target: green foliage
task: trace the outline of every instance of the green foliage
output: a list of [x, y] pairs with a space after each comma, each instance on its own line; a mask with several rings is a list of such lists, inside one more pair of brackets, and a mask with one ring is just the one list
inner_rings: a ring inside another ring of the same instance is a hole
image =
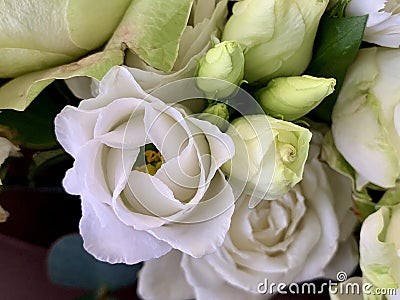
[[334, 92], [329, 96], [316, 108], [311, 112], [311, 116], [319, 120], [331, 123], [331, 114], [335, 103], [345, 78], [346, 72], [356, 56], [362, 40], [367, 19], [367, 16], [347, 17], [333, 17], [325, 16], [321, 19], [314, 46], [314, 51], [312, 60], [304, 74], [320, 77], [336, 78], [336, 87]]

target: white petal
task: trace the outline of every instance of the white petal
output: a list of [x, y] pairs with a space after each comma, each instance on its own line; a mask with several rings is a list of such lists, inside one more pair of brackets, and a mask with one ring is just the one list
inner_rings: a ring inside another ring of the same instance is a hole
[[55, 132], [57, 139], [64, 149], [68, 153], [75, 158], [81, 147], [90, 140], [93, 139], [94, 129], [99, 112], [87, 112], [71, 106], [67, 106], [55, 117]]
[[182, 151], [189, 141], [190, 137], [190, 131], [181, 113], [176, 109], [157, 102], [158, 103], [152, 103], [152, 107], [146, 108], [144, 121], [145, 125], [145, 132], [151, 141], [161, 153], [165, 160], [178, 156], [181, 151]]
[[376, 0], [372, 1], [356, 0], [352, 0], [346, 8], [346, 14], [353, 16], [359, 16], [367, 14], [371, 12], [377, 12], [385, 7], [385, 4], [387, 0]]
[[135, 162], [139, 152], [139, 150], [124, 150], [112, 148], [111, 147], [106, 158], [107, 182], [109, 189], [113, 192], [113, 197], [117, 197], [125, 187], [127, 183], [130, 174], [134, 163]]
[[67, 193], [74, 195], [80, 195], [82, 191], [82, 185], [81, 181], [76, 173], [76, 169], [72, 168], [68, 170], [67, 170], [64, 178], [62, 182], [64, 188]]
[[215, 175], [210, 184], [203, 197], [200, 202], [192, 206], [193, 208], [189, 210], [184, 212], [184, 214], [178, 216], [174, 216], [169, 219], [184, 223], [195, 223], [207, 221], [211, 219], [215, 218], [220, 215], [231, 209], [234, 205], [235, 198], [231, 187], [226, 181], [224, 176], [220, 170]]
[[173, 250], [162, 257], [145, 262], [138, 275], [138, 293], [142, 298], [156, 300], [158, 299], [163, 300], [192, 299], [195, 297], [193, 288], [187, 283], [183, 270], [180, 265], [182, 256], [181, 252]]
[[317, 243], [314, 248], [310, 251], [302, 273], [301, 280], [307, 280], [322, 275], [322, 271], [332, 258], [337, 249], [339, 240], [339, 227], [335, 212], [332, 204], [335, 200], [335, 191], [329, 188], [329, 178], [325, 175], [322, 163], [315, 159], [311, 162], [306, 164], [303, 179], [301, 186], [308, 205], [308, 212], [311, 211], [318, 217], [318, 225], [320, 229], [320, 235]]
[[84, 246], [86, 250], [99, 260], [111, 263], [119, 263], [134, 264], [143, 261], [162, 256], [172, 249], [169, 245], [156, 239], [144, 231], [138, 231], [122, 223], [115, 215], [112, 209], [109, 205], [99, 202], [94, 199], [87, 200], [82, 196], [82, 209], [83, 215], [80, 224], [80, 232], [84, 241]]
[[173, 193], [170, 188], [157, 178], [149, 174], [137, 171], [132, 171], [128, 183], [128, 187], [131, 191], [134, 198], [151, 214], [158, 217], [167, 217], [176, 213], [184, 208], [184, 205], [174, 197]]
[[220, 1], [217, 5], [212, 15], [209, 13], [214, 10], [215, 4], [215, 0], [209, 0], [207, 1], [197, 1], [198, 5], [193, 7], [194, 14], [193, 18], [194, 28], [187, 26], [182, 36], [179, 47], [178, 57], [174, 66], [174, 70], [179, 70], [189, 63], [187, 62], [200, 53], [205, 53], [211, 46], [211, 42], [213, 35], [215, 37], [219, 35], [218, 29], [221, 29], [226, 20], [227, 12], [227, 0]]
[[353, 237], [349, 237], [348, 240], [340, 243], [337, 251], [334, 257], [329, 264], [324, 270], [324, 278], [330, 278], [336, 281], [338, 272], [344, 272], [348, 275], [353, 274], [354, 271], [359, 262], [358, 247], [357, 243]]
[[113, 66], [107, 73], [100, 82], [99, 89], [99, 94], [96, 98], [92, 99], [84, 100], [80, 102], [79, 107], [84, 110], [93, 110], [104, 107], [112, 102], [117, 99], [126, 98], [151, 99], [151, 97], [145, 92], [143, 90], [130, 73], [126, 68], [119, 66]]
[[94, 129], [94, 138], [107, 133], [111, 131], [121, 124], [127, 122], [131, 118], [140, 117], [143, 124], [144, 111], [145, 103], [143, 100], [132, 98], [121, 98], [114, 101], [102, 109], [98, 116], [95, 128]]
[[136, 63], [137, 59], [133, 53], [129, 52], [127, 53], [127, 57], [126, 64], [133, 67], [127, 67], [127, 70], [134, 76], [138, 83], [142, 86], [144, 90], [150, 93], [166, 84], [185, 78], [194, 77], [197, 67], [197, 60], [208, 50], [205, 50], [204, 53], [200, 53], [191, 59], [187, 65], [183, 68], [176, 72], [168, 74], [160, 73], [157, 69], [152, 69], [148, 70], [147, 66], [145, 66], [143, 62]]
[[[200, 223], [172, 223], [167, 226], [163, 226], [149, 231], [151, 233], [157, 238], [167, 242], [174, 248], [179, 250], [194, 257], [200, 257], [204, 255], [215, 251], [222, 243], [229, 228], [231, 218], [234, 209], [233, 200], [233, 195], [231, 189], [225, 188], [219, 196], [222, 201], [225, 197], [229, 199], [220, 207], [218, 207], [218, 198], [213, 199], [210, 203], [214, 202], [216, 208], [214, 212], [213, 206], [203, 206], [212, 210], [204, 211], [199, 211], [199, 214], [195, 214], [197, 209], [201, 210], [201, 208], [196, 206], [192, 212], [190, 218], [184, 220], [189, 222], [192, 220], [196, 221], [200, 220]], [[226, 206], [227, 202], [232, 204], [230, 206]], [[203, 216], [208, 216], [208, 219], [204, 219]]]
[[102, 161], [105, 159], [109, 149], [103, 145], [95, 141], [91, 141], [84, 145], [77, 156], [72, 169], [68, 171], [63, 183], [66, 190], [74, 194], [83, 194], [81, 193], [89, 194], [100, 202], [111, 204], [112, 192], [109, 188], [107, 183], [108, 179], [104, 171]]
[[[248, 300], [265, 299], [265, 296], [259, 294], [251, 293], [233, 286], [226, 282], [223, 277], [221, 277], [205, 259], [197, 259], [184, 255], [182, 259], [182, 268], [184, 269], [187, 280], [194, 288], [196, 297], [197, 300], [205, 300], [212, 299], [223, 300], [228, 299], [237, 300], [250, 299]], [[257, 286], [258, 282], [254, 282], [254, 285]]]
[[[398, 161], [394, 148], [385, 130], [380, 123], [380, 117], [375, 113], [373, 108], [367, 104], [363, 104], [363, 99], [360, 99], [358, 109], [350, 115], [341, 117], [338, 114], [332, 126], [332, 130], [335, 143], [338, 149], [354, 168], [354, 169], [373, 183], [386, 188], [393, 187], [400, 172]], [[363, 135], [360, 126], [354, 126], [354, 124], [368, 124], [368, 135]]]
[[164, 163], [154, 176], [159, 179], [171, 189], [176, 199], [183, 202], [187, 202], [192, 199], [198, 190], [200, 178], [200, 170], [195, 147], [192, 142], [179, 156], [171, 159]]
[[112, 204], [114, 211], [116, 215], [125, 225], [133, 227], [134, 229], [143, 231], [162, 226], [166, 223], [165, 220], [155, 216], [153, 216], [145, 211], [138, 211], [137, 205], [133, 206], [131, 202], [126, 201], [128, 200], [122, 201], [123, 196], [114, 198]]
[[206, 121], [204, 121], [189, 117], [191, 123], [192, 122], [201, 129], [204, 133], [209, 145], [211, 156], [212, 154], [212, 162], [214, 163], [211, 168], [209, 173], [213, 176], [217, 168], [221, 167], [221, 165], [233, 157], [235, 153], [235, 149], [234, 144], [231, 138], [226, 134], [221, 132], [218, 127]]

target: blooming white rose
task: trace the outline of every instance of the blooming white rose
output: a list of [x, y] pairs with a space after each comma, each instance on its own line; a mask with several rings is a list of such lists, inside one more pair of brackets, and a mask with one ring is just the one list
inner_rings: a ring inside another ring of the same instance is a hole
[[[180, 111], [145, 93], [127, 70], [122, 67], [113, 67], [100, 83], [98, 97], [82, 101], [77, 108], [66, 106], [55, 120], [57, 140], [75, 159], [74, 167], [67, 171], [63, 184], [68, 193], [81, 195], [83, 215], [80, 224], [80, 232], [83, 238], [85, 249], [98, 259], [112, 263], [121, 262], [131, 264], [163, 255], [175, 248], [194, 257], [199, 257], [214, 250], [221, 245], [229, 226], [234, 207], [232, 191], [218, 167], [233, 156], [234, 149], [230, 137], [220, 132], [217, 127], [207, 122], [183, 115]], [[149, 145], [154, 150], [146, 150]]]
[[[232, 223], [223, 245], [215, 252], [197, 260], [174, 251], [158, 259], [146, 262], [139, 275], [138, 293], [146, 299], [186, 299], [193, 295], [198, 299], [265, 299], [266, 295], [259, 295], [258, 290], [263, 291], [265, 280], [271, 283], [286, 283], [307, 280], [322, 276], [335, 278], [338, 271], [352, 272], [358, 262], [358, 258], [355, 241], [351, 234], [357, 220], [350, 210], [351, 203], [351, 182], [345, 177], [335, 172], [318, 160], [319, 146], [313, 145], [304, 173], [304, 179], [293, 189], [278, 200], [263, 201], [253, 209], [248, 208], [248, 196], [243, 194], [238, 201], [232, 219]], [[167, 277], [162, 269], [169, 273]]]
[[368, 15], [368, 18], [364, 34], [363, 40], [372, 43], [382, 46], [396, 48], [400, 46], [400, 0], [351, 0], [346, 9], [346, 15], [357, 16]]
[[339, 151], [357, 173], [356, 179], [357, 183], [357, 189], [360, 189], [369, 182], [384, 188], [394, 187], [396, 180], [400, 178], [400, 75], [398, 71], [400, 67], [400, 50], [377, 47], [373, 47], [360, 50], [355, 60], [348, 71], [332, 113], [332, 132], [335, 144]]
[[[141, 59], [135, 54], [128, 50], [124, 64], [131, 68], [127, 68], [133, 75], [137, 81], [145, 91], [150, 92], [157, 88], [166, 84], [183, 78], [194, 77], [197, 69], [197, 62], [212, 46], [212, 40], [219, 38], [226, 21], [227, 15], [227, 0], [195, 0], [193, 3], [189, 20], [180, 38], [178, 55], [171, 71], [165, 72], [152, 67]], [[66, 81], [69, 87], [78, 98], [88, 98], [97, 94], [97, 80], [85, 77], [73, 78]]]

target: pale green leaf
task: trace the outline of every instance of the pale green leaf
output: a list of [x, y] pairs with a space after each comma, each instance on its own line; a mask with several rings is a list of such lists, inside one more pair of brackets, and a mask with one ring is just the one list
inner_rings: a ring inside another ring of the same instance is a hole
[[180, 39], [186, 27], [189, 17], [193, 0], [155, 0], [151, 1], [145, 0], [137, 0], [132, 2], [124, 17], [107, 46], [107, 49], [115, 48], [119, 48], [124, 44], [149, 65], [165, 72], [171, 71], [173, 67], [178, 55]]
[[100, 80], [112, 66], [118, 65], [122, 65], [124, 55], [122, 51], [118, 49], [95, 53], [76, 62], [60, 66], [45, 70], [29, 73], [7, 82], [7, 83], [0, 88], [0, 109], [5, 109], [24, 110], [42, 90], [56, 79], [65, 79], [77, 76], [87, 76]]

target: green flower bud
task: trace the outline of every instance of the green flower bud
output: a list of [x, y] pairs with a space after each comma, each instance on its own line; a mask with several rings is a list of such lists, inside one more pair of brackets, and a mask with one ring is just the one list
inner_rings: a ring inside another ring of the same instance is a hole
[[320, 19], [326, 8], [329, 0], [245, 0], [234, 3], [233, 14], [229, 19], [224, 29], [223, 40], [235, 40], [246, 46], [245, 57], [245, 74], [244, 79], [251, 83], [264, 83], [271, 79], [276, 77], [298, 75], [302, 74], [311, 60], [313, 44]]
[[211, 105], [206, 108], [198, 117], [199, 119], [207, 121], [217, 126], [221, 131], [225, 131], [227, 128], [229, 124], [228, 122], [229, 118], [229, 113], [227, 105], [223, 103], [216, 103], [218, 104]]
[[[216, 45], [207, 52], [200, 60], [197, 76], [202, 78], [197, 78], [197, 84], [200, 89], [204, 91], [207, 95], [218, 98], [222, 98], [227, 97], [235, 91], [242, 81], [244, 73], [244, 57], [242, 47], [235, 41], [226, 41]], [[212, 80], [214, 79], [220, 79], [218, 80]]]
[[283, 77], [272, 79], [265, 88], [263, 88], [256, 92], [257, 97], [264, 111], [270, 115], [278, 117], [283, 116], [284, 119], [290, 121], [295, 120], [303, 116], [320, 104], [323, 99], [334, 91], [334, 87], [336, 83], [335, 79], [318, 78], [305, 75], [303, 76]]
[[264, 115], [252, 115], [239, 118], [233, 121], [226, 133], [231, 137], [235, 145], [235, 154], [233, 158], [222, 166], [222, 170], [229, 175], [232, 183], [237, 186], [244, 186], [244, 191], [257, 197], [263, 199], [276, 199], [284, 195], [296, 184], [302, 179], [305, 161], [308, 155], [309, 145], [312, 134], [308, 129], [299, 126], [292, 123], [280, 120]]
[[119, 23], [131, 0], [117, 0], [113, 1], [103, 0], [91, 0], [87, 1], [73, 0], [47, 1], [26, 0], [26, 1], [11, 0], [0, 2], [0, 10], [2, 14], [0, 21], [0, 78], [12, 78], [27, 73], [70, 62], [80, 57], [88, 52], [101, 46], [108, 40]]

